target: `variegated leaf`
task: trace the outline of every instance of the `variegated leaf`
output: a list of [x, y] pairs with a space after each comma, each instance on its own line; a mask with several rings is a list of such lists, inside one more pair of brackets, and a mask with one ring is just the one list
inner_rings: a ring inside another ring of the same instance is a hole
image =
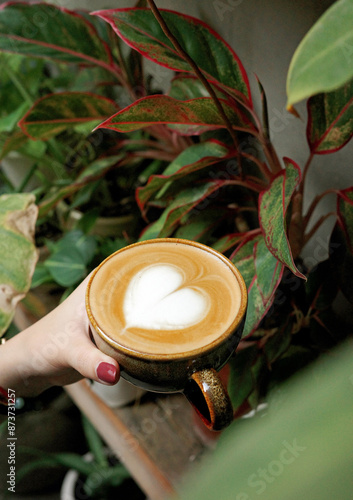
[[0, 336], [5, 332], [13, 317], [16, 306], [21, 299], [25, 296], [30, 287], [32, 277], [37, 259], [37, 252], [34, 243], [34, 231], [37, 214], [37, 208], [34, 203], [35, 197], [31, 194], [0, 195], [0, 253], [1, 257], [0, 264]]
[[[196, 63], [208, 80], [219, 85], [248, 105], [252, 106], [250, 88], [247, 75], [243, 66], [238, 57], [228, 44], [213, 30], [203, 22], [195, 18], [169, 10], [160, 9], [160, 13], [170, 29], [177, 37], [178, 41], [188, 54]], [[110, 23], [114, 30], [125, 42], [144, 56], [161, 65], [177, 71], [188, 72], [193, 71], [188, 62], [181, 57], [163, 31], [150, 9], [112, 9], [93, 13]]]
[[[208, 130], [227, 127], [213, 100], [207, 97], [194, 99], [185, 101], [178, 100], [164, 95], [153, 95], [138, 100], [114, 115], [101, 124], [96, 128], [106, 128], [116, 130], [122, 132], [129, 132], [153, 125], [158, 124], [172, 124], [188, 126], [182, 129], [183, 134], [188, 135], [198, 135]], [[239, 130], [253, 130], [253, 126], [241, 109], [236, 106], [230, 106], [228, 102], [220, 100], [224, 110], [234, 129]]]
[[[171, 235], [179, 223], [181, 219], [210, 195], [221, 187], [223, 183], [222, 181], [212, 181], [214, 182], [201, 183], [190, 188], [184, 190], [177, 195], [174, 200], [164, 211], [157, 221], [148, 227], [143, 233], [140, 239], [144, 240], [161, 237], [167, 237]], [[205, 206], [201, 207], [197, 212], [198, 213], [208, 206], [207, 202]]]
[[166, 169], [162, 175], [154, 175], [150, 177], [148, 183], [144, 186], [137, 189], [137, 200], [141, 210], [143, 211], [146, 203], [162, 189], [167, 187], [171, 183], [201, 169], [207, 168], [224, 158], [229, 154], [229, 149], [223, 144], [217, 141], [210, 140], [202, 143], [192, 145], [181, 153]]
[[339, 89], [329, 93], [316, 95], [308, 100], [308, 115], [307, 136], [309, 145], [313, 154], [323, 154], [335, 152], [344, 146], [351, 138], [353, 134], [353, 80], [352, 80]]
[[78, 13], [42, 2], [31, 4], [23, 2], [5, 2], [0, 8], [0, 50], [17, 53], [28, 56], [47, 58], [67, 63], [83, 63], [91, 65], [98, 65], [106, 68], [110, 66], [112, 58], [108, 45], [100, 38], [94, 26]]
[[244, 325], [243, 337], [249, 336], [258, 326], [261, 321], [272, 306], [276, 291], [282, 277], [284, 267], [269, 251], [261, 234], [256, 233], [247, 238], [243, 244], [239, 245], [231, 257], [232, 261], [242, 274], [248, 290], [248, 305], [245, 326]]
[[352, 277], [353, 269], [353, 186], [339, 192], [337, 198], [337, 210], [338, 220], [332, 234], [330, 244], [330, 260], [331, 264], [334, 268], [339, 285], [346, 298], [353, 304], [353, 281]]
[[63, 93], [50, 94], [38, 100], [20, 121], [19, 125], [24, 133], [34, 139], [47, 140], [57, 135], [66, 129], [84, 123], [92, 123], [92, 129], [101, 121], [115, 112], [118, 108], [114, 101], [101, 96], [84, 92], [61, 92]]
[[259, 200], [259, 217], [261, 229], [267, 246], [274, 257], [292, 270], [295, 275], [304, 279], [306, 278], [297, 268], [293, 260], [292, 253], [287, 236], [286, 217], [287, 210], [293, 195], [300, 182], [301, 176], [299, 167], [290, 159], [284, 159], [286, 168], [273, 178], [268, 188], [260, 193]]

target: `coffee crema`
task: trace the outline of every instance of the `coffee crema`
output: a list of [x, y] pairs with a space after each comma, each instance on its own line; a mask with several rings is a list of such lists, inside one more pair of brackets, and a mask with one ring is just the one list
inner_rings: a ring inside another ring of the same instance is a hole
[[180, 240], [159, 241], [154, 239], [146, 244], [139, 244], [124, 248], [107, 258], [96, 271], [91, 281], [87, 299], [92, 318], [101, 331], [119, 345], [136, 352], [152, 354], [184, 354], [204, 347], [216, 340], [231, 326], [239, 310], [241, 302], [241, 289], [231, 263], [204, 247], [184, 243]]

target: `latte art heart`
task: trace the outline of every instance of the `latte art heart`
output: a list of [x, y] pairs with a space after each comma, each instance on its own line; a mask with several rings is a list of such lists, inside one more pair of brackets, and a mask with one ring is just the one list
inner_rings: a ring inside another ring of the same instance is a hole
[[206, 293], [197, 287], [188, 285], [187, 280], [181, 269], [173, 265], [161, 264], [155, 264], [140, 271], [134, 276], [129, 284], [125, 295], [123, 309], [127, 328], [132, 327], [154, 330], [170, 330], [183, 329], [196, 324], [204, 318], [209, 310], [210, 301]]
[[188, 244], [180, 240], [165, 240], [156, 239], [125, 247], [106, 259], [97, 270], [91, 282], [87, 303], [92, 311], [90, 319], [103, 336], [125, 349], [149, 355], [166, 356], [180, 354], [184, 356], [216, 341], [231, 325], [240, 307], [241, 297], [239, 282], [233, 271], [233, 265], [212, 250], [193, 242]]

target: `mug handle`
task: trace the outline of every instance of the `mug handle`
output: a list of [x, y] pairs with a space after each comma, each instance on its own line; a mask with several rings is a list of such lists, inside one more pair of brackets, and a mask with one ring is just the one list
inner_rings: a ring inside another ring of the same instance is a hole
[[233, 409], [229, 395], [217, 373], [213, 368], [198, 371], [192, 374], [184, 391], [185, 395], [203, 421], [207, 428], [214, 431], [219, 431], [228, 426], [233, 420]]

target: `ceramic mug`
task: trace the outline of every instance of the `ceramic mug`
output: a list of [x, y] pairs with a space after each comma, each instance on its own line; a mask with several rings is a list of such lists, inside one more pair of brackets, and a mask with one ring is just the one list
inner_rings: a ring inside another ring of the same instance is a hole
[[[233, 410], [228, 393], [217, 373], [227, 362], [234, 352], [240, 340], [244, 324], [247, 305], [247, 292], [245, 283], [238, 269], [224, 255], [200, 243], [173, 238], [163, 238], [132, 244], [116, 252], [103, 261], [92, 274], [86, 290], [86, 308], [94, 342], [101, 351], [114, 358], [119, 363], [122, 377], [142, 389], [162, 393], [183, 392], [208, 428], [214, 430], [221, 430], [233, 421]], [[152, 282], [161, 276], [157, 284]], [[185, 338], [185, 345], [180, 341]]]

